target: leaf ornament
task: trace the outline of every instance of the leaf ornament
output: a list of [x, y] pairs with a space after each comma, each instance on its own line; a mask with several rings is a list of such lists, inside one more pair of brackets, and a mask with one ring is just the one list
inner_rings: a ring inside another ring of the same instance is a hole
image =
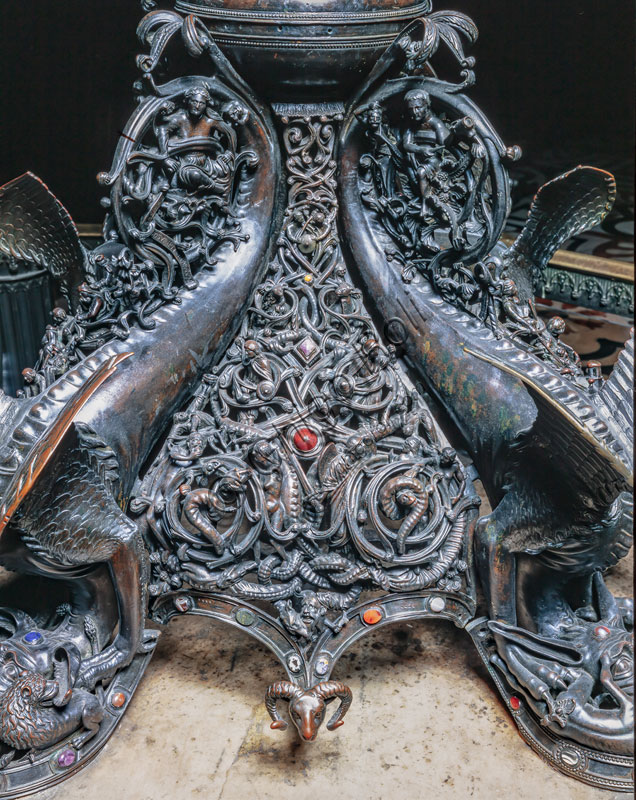
[[404, 52], [406, 60], [403, 70], [405, 74], [419, 74], [436, 51], [439, 45], [439, 31], [437, 26], [426, 18], [422, 18], [419, 22], [421, 22], [423, 31], [421, 39], [413, 39], [413, 31], [403, 35], [399, 41], [400, 46]]
[[422, 27], [422, 37], [415, 40], [408, 34], [403, 36], [399, 43], [406, 57], [404, 73], [409, 74], [419, 74], [438, 49], [440, 40], [447, 45], [463, 69], [464, 87], [474, 83], [474, 74], [471, 69], [475, 64], [475, 58], [465, 56], [462, 37], [466, 38], [470, 44], [474, 44], [478, 36], [478, 29], [472, 20], [467, 16], [459, 12], [439, 11], [421, 19]]
[[428, 17], [428, 21], [433, 22], [438, 29], [440, 38], [446, 43], [462, 66], [474, 66], [474, 59], [465, 57], [461, 36], [465, 37], [471, 45], [475, 43], [478, 37], [478, 30], [474, 22], [466, 15], [459, 12], [440, 11], [432, 14]]
[[210, 45], [210, 39], [205, 26], [195, 15], [190, 15], [183, 20], [182, 31], [182, 36], [186, 50], [191, 56], [196, 58], [201, 56]]
[[144, 54], [137, 56], [136, 62], [139, 69], [146, 74], [150, 73], [156, 68], [167, 45], [171, 38], [182, 27], [183, 17], [171, 11], [152, 11], [141, 20], [137, 30], [137, 35], [140, 41], [150, 45], [150, 54]]

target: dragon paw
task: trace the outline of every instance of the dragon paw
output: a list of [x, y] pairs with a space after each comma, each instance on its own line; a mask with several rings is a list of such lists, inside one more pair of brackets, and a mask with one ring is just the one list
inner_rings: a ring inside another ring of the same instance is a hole
[[120, 649], [113, 644], [108, 647], [99, 654], [86, 660], [81, 664], [76, 683], [79, 688], [84, 688], [88, 690], [92, 690], [98, 681], [112, 678], [116, 671], [127, 664], [131, 660], [128, 653]]
[[119, 669], [128, 665], [132, 660], [134, 653], [126, 642], [117, 643], [117, 638], [114, 643], [105, 648], [102, 652], [83, 661], [80, 666], [76, 683], [77, 687], [92, 690], [98, 681], [109, 681]]
[[[571, 683], [578, 677], [579, 671], [566, 663], [559, 663], [559, 657], [564, 655], [550, 648], [556, 645], [555, 641], [543, 638], [516, 627], [497, 622], [489, 625], [494, 634], [497, 645], [497, 654], [493, 655], [492, 661], [504, 675], [512, 677], [517, 684], [536, 700], [545, 702], [548, 708], [548, 714], [562, 714], [554, 706], [551, 693], [566, 691]], [[550, 657], [553, 651], [555, 656]]]
[[566, 727], [567, 717], [574, 711], [576, 703], [573, 698], [569, 697], [553, 700], [549, 692], [545, 694], [544, 699], [548, 708], [548, 712], [541, 720], [541, 725], [546, 727], [555, 722], [562, 728]]
[[117, 640], [98, 654], [84, 660], [80, 666], [76, 684], [79, 688], [93, 689], [98, 681], [109, 680], [120, 669], [128, 665], [136, 653], [148, 653], [152, 651], [161, 632], [153, 629], [146, 629], [142, 631], [138, 646], [134, 649], [126, 642]]

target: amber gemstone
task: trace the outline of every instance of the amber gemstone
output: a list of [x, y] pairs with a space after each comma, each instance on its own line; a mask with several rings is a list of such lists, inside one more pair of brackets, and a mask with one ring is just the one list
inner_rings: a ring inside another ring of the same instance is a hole
[[363, 614], [363, 618], [364, 622], [370, 625], [373, 625], [377, 623], [381, 620], [383, 615], [381, 611], [375, 608], [367, 609]]
[[121, 708], [125, 704], [126, 700], [126, 696], [122, 692], [118, 692], [112, 695], [111, 701], [111, 705], [115, 708]]
[[299, 451], [308, 452], [315, 448], [318, 441], [318, 437], [314, 431], [308, 428], [301, 428], [295, 432], [293, 439], [294, 444]]
[[510, 705], [513, 710], [518, 710], [520, 707], [521, 703], [519, 698], [513, 695], [510, 699]]

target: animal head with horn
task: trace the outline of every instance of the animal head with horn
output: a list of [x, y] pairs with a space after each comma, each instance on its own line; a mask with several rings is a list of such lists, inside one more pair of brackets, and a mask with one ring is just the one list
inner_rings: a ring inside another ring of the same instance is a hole
[[314, 741], [325, 716], [327, 703], [337, 697], [340, 701], [340, 705], [327, 724], [328, 730], [333, 730], [342, 725], [344, 716], [352, 703], [352, 692], [344, 683], [337, 681], [325, 681], [305, 690], [296, 684], [286, 681], [281, 681], [273, 684], [268, 688], [265, 701], [267, 709], [273, 721], [270, 726], [274, 729], [285, 730], [288, 726], [287, 722], [281, 718], [277, 708], [277, 700], [282, 699], [289, 701], [289, 714], [302, 739], [306, 741]]

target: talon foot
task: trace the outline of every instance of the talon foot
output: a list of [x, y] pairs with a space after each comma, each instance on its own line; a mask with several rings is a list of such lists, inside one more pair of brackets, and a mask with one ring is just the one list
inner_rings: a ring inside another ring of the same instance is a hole
[[142, 634], [140, 645], [137, 650], [138, 653], [148, 653], [153, 651], [156, 645], [161, 632], [159, 630], [149, 629], [145, 629]]
[[76, 686], [90, 690], [94, 688], [95, 684], [100, 680], [112, 677], [118, 669], [128, 664], [131, 659], [128, 651], [120, 650], [114, 643], [99, 654], [84, 661], [80, 666]]

